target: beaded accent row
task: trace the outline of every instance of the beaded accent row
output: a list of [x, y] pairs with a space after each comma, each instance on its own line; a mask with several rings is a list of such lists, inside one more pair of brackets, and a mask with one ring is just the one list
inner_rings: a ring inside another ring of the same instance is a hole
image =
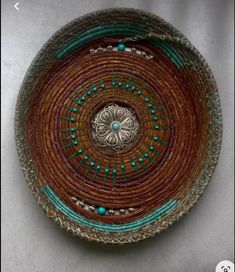
[[104, 207], [96, 207], [92, 205], [89, 205], [83, 201], [75, 197], [70, 198], [79, 206], [83, 208], [88, 211], [99, 214], [100, 215], [106, 215], [115, 216], [128, 214], [132, 213], [137, 209], [130, 207], [131, 208], [113, 209], [107, 209]]
[[124, 44], [120, 43], [118, 46], [114, 47], [111, 45], [106, 46], [108, 47], [101, 47], [101, 46], [95, 49], [96, 48], [92, 48], [88, 51], [92, 54], [97, 53], [102, 53], [116, 51], [124, 51], [128, 52], [145, 57], [146, 59], [151, 60], [153, 59], [153, 55], [142, 50], [138, 50], [140, 49], [126, 47]]

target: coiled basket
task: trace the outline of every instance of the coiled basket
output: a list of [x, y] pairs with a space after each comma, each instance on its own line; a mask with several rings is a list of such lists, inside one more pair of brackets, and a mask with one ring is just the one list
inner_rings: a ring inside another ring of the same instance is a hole
[[140, 10], [120, 8], [97, 11], [74, 20], [55, 33], [39, 52], [30, 66], [21, 87], [17, 102], [15, 120], [16, 143], [20, 161], [28, 184], [39, 205], [52, 220], [71, 233], [88, 240], [106, 243], [123, 244], [135, 242], [145, 239], [161, 232], [177, 221], [192, 208], [204, 191], [214, 171], [220, 150], [222, 130], [222, 120], [219, 97], [216, 84], [208, 65], [200, 54], [182, 34], [159, 17]]

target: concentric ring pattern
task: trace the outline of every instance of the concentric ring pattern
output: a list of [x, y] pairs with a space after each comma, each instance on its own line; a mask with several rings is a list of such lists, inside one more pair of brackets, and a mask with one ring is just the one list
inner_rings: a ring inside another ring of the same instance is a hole
[[205, 189], [217, 163], [221, 143], [222, 121], [218, 91], [212, 74], [204, 59], [185, 37], [170, 25], [155, 15], [134, 9], [109, 9], [88, 14], [73, 21], [57, 32], [39, 52], [28, 71], [21, 88], [17, 103], [15, 123], [17, 149], [27, 182], [38, 202], [47, 215], [62, 227], [80, 237], [100, 242], [121, 244], [140, 241], [160, 232], [170, 226], [191, 209]]

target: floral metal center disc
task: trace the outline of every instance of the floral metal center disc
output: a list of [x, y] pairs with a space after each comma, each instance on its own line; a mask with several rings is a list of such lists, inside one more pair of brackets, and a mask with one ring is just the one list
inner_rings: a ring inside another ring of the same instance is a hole
[[93, 130], [92, 134], [95, 142], [100, 146], [105, 148], [109, 148], [111, 150], [122, 150], [127, 147], [131, 145], [136, 139], [139, 128], [139, 123], [134, 112], [130, 109], [116, 105], [117, 104], [110, 104], [105, 107], [97, 113], [95, 117], [92, 121], [92, 126]]

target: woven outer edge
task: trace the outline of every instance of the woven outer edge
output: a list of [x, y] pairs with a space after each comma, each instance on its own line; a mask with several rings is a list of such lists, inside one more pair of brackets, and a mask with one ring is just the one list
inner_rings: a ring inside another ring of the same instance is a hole
[[[77, 236], [93, 241], [105, 243], [120, 244], [125, 244], [133, 242], [137, 242], [155, 235], [161, 232], [180, 219], [184, 214], [188, 213], [202, 195], [208, 185], [217, 164], [222, 140], [222, 115], [218, 90], [214, 77], [208, 65], [205, 60], [196, 48], [192, 45], [188, 39], [171, 25], [159, 17], [150, 13], [141, 10], [126, 8], [116, 8], [110, 9], [100, 10], [83, 16], [70, 22], [54, 34], [47, 42], [38, 53], [34, 59], [27, 72], [21, 86], [16, 105], [15, 120], [15, 133], [16, 145], [19, 158], [25, 177], [27, 183], [32, 193], [35, 197], [38, 203], [47, 215], [51, 219], [63, 228]], [[92, 16], [99, 16], [100, 13], [106, 12], [110, 13], [118, 10], [121, 12], [135, 12], [141, 16], [147, 16], [156, 20], [171, 30], [175, 38], [180, 41], [181, 45], [188, 49], [194, 54], [198, 61], [204, 69], [199, 69], [197, 72], [207, 74], [208, 79], [214, 90], [212, 94], [205, 95], [208, 106], [211, 112], [211, 123], [212, 127], [210, 135], [209, 145], [207, 157], [208, 159], [198, 180], [195, 187], [188, 194], [176, 209], [147, 228], [129, 233], [119, 234], [115, 235], [102, 233], [94, 229], [89, 232], [84, 231], [82, 227], [73, 222], [60, 212], [54, 208], [45, 196], [40, 187], [37, 181], [37, 177], [32, 160], [29, 153], [28, 148], [24, 125], [24, 119], [21, 118], [27, 110], [30, 99], [30, 91], [25, 88], [27, 82], [31, 76], [31, 70], [37, 62], [45, 53], [50, 43], [66, 29], [78, 21], [83, 21]]]

